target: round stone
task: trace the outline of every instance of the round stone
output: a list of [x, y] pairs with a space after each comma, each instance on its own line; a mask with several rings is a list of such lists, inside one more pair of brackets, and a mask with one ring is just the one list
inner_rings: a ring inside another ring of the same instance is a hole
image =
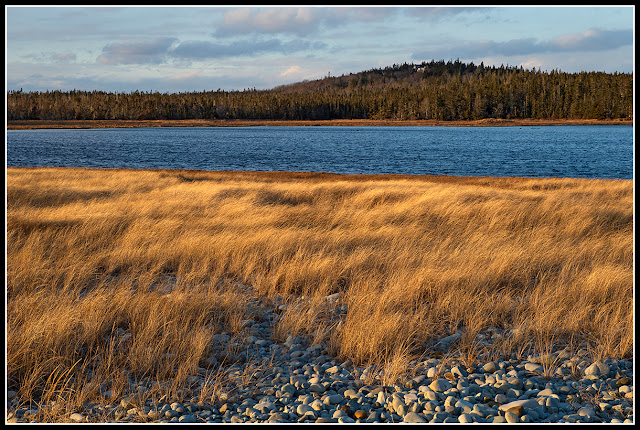
[[517, 415], [511, 412], [507, 411], [504, 417], [508, 424], [509, 423], [518, 423], [519, 421], [519, 419]]
[[362, 420], [362, 419], [366, 419], [368, 415], [366, 411], [361, 409], [358, 409], [354, 414], [354, 418]]
[[445, 379], [435, 379], [429, 386], [430, 389], [435, 392], [443, 392], [451, 388], [452, 388], [452, 386], [450, 382]]
[[404, 415], [403, 420], [404, 422], [409, 423], [425, 423], [426, 421], [424, 418], [417, 413], [413, 412], [409, 412]]
[[498, 368], [495, 362], [487, 362], [482, 368], [483, 372], [488, 373], [492, 373], [496, 372]]

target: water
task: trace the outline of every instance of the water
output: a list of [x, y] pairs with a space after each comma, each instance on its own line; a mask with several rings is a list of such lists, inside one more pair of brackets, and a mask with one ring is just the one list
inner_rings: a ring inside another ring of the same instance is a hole
[[538, 177], [633, 178], [633, 126], [467, 127], [270, 127], [168, 127], [164, 128], [15, 130], [7, 130], [7, 166], [52, 166], [106, 168], [147, 168], [213, 170], [289, 171], [308, 171], [350, 174], [425, 174], [463, 176]]

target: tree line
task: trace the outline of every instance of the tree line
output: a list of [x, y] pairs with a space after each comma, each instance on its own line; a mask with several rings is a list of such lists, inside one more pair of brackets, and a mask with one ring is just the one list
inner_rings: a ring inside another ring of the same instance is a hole
[[210, 91], [171, 93], [149, 92], [62, 91], [28, 92], [12, 90], [7, 92], [7, 120], [158, 120], [213, 119], [313, 120], [342, 119], [380, 119], [409, 120], [424, 119], [447, 120], [475, 120], [489, 118], [516, 119], [629, 119], [633, 113], [633, 74], [594, 72], [567, 73], [555, 70], [549, 72], [512, 66], [490, 67], [442, 60], [421, 63], [396, 65], [335, 77], [327, 76], [321, 79], [280, 86], [267, 90]]

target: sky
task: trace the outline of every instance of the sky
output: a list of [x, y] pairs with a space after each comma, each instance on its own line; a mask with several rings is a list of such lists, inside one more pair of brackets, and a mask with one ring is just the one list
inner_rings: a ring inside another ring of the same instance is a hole
[[545, 71], [558, 70], [569, 73], [594, 71], [629, 73], [634, 72], [634, 6], [496, 6], [492, 7], [444, 6], [231, 6], [118, 6], [28, 7], [5, 5], [5, 63], [6, 89], [27, 91], [72, 90], [122, 92], [143, 91], [176, 93], [193, 91], [265, 89], [306, 80], [312, 80], [400, 64], [436, 60], [472, 62], [476, 64], [521, 66]]

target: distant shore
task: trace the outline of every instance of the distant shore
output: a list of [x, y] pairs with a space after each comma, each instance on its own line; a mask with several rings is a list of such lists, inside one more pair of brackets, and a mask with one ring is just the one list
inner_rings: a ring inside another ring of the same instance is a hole
[[111, 128], [166, 127], [238, 127], [261, 126], [352, 126], [356, 127], [375, 126], [449, 126], [462, 127], [535, 126], [590, 125], [633, 125], [633, 120], [559, 119], [489, 119], [462, 121], [413, 120], [386, 120], [350, 119], [340, 120], [234, 120], [212, 119], [186, 120], [44, 120], [7, 120], [7, 130], [34, 129], [76, 129]]

